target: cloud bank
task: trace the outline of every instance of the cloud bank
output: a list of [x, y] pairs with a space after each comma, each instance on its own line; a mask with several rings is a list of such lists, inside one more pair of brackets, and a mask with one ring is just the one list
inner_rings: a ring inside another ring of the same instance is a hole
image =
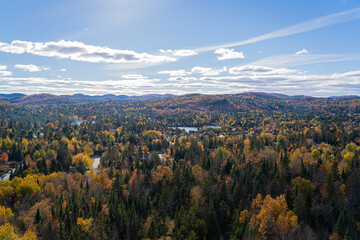
[[241, 68], [231, 69], [231, 68], [220, 76], [198, 76], [194, 75], [180, 76], [169, 76], [168, 82], [163, 82], [158, 79], [145, 76], [138, 74], [129, 74], [117, 79], [112, 79], [101, 81], [88, 81], [61, 79], [52, 79], [31, 77], [29, 78], [7, 77], [0, 77], [0, 81], [3, 92], [15, 92], [31, 93], [46, 92], [58, 94], [70, 94], [81, 92], [87, 94], [120, 94], [137, 95], [153, 93], [161, 93], [184, 94], [188, 93], [219, 94], [224, 94], [239, 93], [247, 91], [276, 92], [293, 95], [307, 95], [310, 93], [314, 96], [329, 96], [346, 93], [349, 94], [358, 94], [360, 87], [360, 70], [342, 73], [338, 73], [318, 75], [304, 74], [292, 69], [276, 68], [268, 68], [260, 66], [245, 66]]
[[107, 63], [148, 63], [171, 62], [176, 60], [176, 58], [162, 55], [154, 55], [147, 53], [140, 53], [130, 50], [110, 49], [112, 48], [84, 44], [84, 43], [76, 41], [69, 41], [61, 40], [57, 42], [32, 42], [16, 40], [9, 43], [0, 43], [0, 51], [8, 53], [19, 54], [27, 53], [40, 56], [51, 57], [55, 57], [63, 59], [69, 59], [79, 61], [98, 63], [100, 62]]

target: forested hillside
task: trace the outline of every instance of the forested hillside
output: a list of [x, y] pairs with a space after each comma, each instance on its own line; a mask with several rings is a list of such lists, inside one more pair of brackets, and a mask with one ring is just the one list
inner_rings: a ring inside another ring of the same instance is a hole
[[[245, 93], [234, 95], [200, 95], [168, 96], [160, 99], [142, 100], [82, 102], [64, 96], [57, 98], [46, 95], [37, 98], [20, 96], [24, 101], [0, 101], [0, 239], [259, 239], [360, 239], [360, 221], [360, 114], [360, 97], [318, 98], [258, 93]], [[95, 163], [100, 157], [100, 165]]]

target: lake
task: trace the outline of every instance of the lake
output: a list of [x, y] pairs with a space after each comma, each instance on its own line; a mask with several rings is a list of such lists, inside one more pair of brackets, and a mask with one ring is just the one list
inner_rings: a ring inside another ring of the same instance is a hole
[[[174, 129], [179, 128], [177, 129], [183, 130], [188, 133], [191, 131], [197, 132], [200, 129], [197, 127], [171, 127]], [[220, 129], [222, 127], [218, 126], [206, 126], [206, 128]]]

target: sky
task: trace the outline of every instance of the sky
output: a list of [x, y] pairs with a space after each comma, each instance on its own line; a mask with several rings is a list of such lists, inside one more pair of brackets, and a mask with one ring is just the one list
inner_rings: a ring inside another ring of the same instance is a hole
[[79, 93], [93, 95], [113, 94], [118, 95], [171, 94], [179, 95], [192, 93], [211, 94], [229, 94], [247, 92], [263, 92], [324, 97], [348, 95], [360, 95], [360, 0], [221, 0], [68, 0], [56, 1], [34, 0], [0, 0], [0, 93], [21, 93], [28, 94], [47, 93], [62, 95]]

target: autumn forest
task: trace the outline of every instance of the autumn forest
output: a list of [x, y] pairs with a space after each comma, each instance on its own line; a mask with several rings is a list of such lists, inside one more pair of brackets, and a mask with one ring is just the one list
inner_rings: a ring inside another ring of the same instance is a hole
[[129, 239], [187, 239], [191, 240], [216, 239], [360, 239], [360, 97], [319, 98], [258, 93], [244, 93], [229, 95], [217, 95], [151, 96], [135, 99], [114, 99], [110, 97], [96, 100], [45, 95], [0, 97], [0, 239]]

